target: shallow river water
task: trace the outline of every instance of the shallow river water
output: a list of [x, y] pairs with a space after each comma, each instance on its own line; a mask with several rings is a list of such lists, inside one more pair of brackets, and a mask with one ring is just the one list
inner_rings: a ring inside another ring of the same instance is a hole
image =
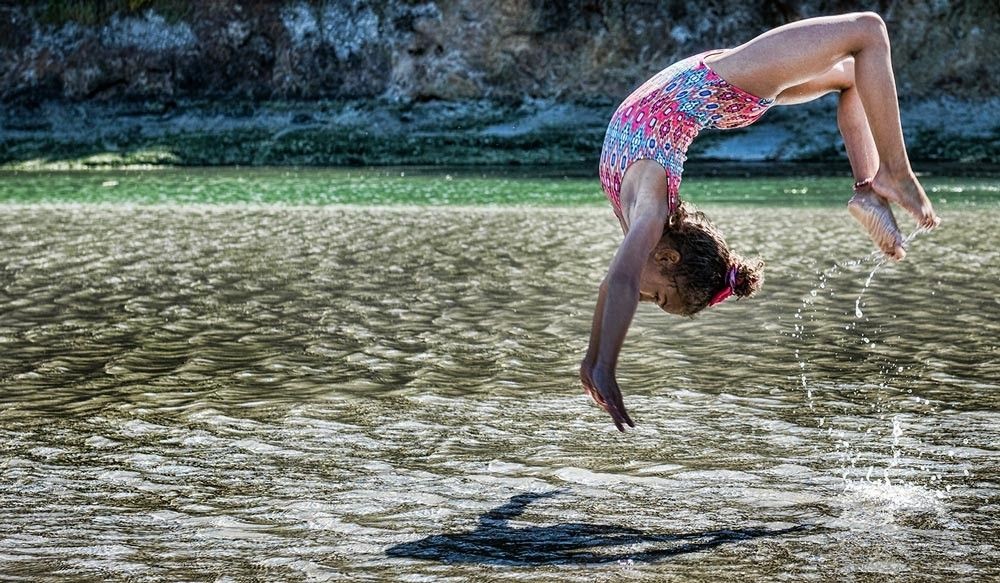
[[987, 580], [1000, 577], [1000, 285], [996, 204], [942, 205], [943, 227], [913, 240], [907, 260], [878, 269], [868, 242], [840, 205], [703, 205], [738, 250], [765, 257], [767, 281], [759, 297], [723, 305], [687, 320], [641, 304], [623, 352], [619, 378], [637, 428], [623, 435], [584, 395], [575, 372], [586, 344], [596, 287], [622, 235], [604, 204], [475, 206], [42, 203], [0, 204], [0, 574], [6, 581], [57, 578], [101, 580], [602, 581], [756, 581]]

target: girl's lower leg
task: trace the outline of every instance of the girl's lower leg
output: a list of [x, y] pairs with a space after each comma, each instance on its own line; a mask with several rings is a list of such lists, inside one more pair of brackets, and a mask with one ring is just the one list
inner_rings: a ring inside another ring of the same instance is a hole
[[821, 75], [842, 59], [853, 56], [855, 61], [855, 83], [867, 117], [879, 157], [880, 165], [872, 187], [880, 195], [899, 204], [916, 217], [922, 227], [931, 228], [938, 223], [930, 202], [910, 166], [903, 139], [887, 31], [881, 18], [875, 13], [856, 13], [844, 15], [803, 20], [776, 28], [712, 60], [710, 64], [723, 78], [744, 89], [763, 97], [773, 97], [790, 87], [804, 83]]
[[861, 49], [854, 53], [855, 86], [862, 103], [878, 154], [879, 166], [871, 186], [874, 192], [900, 205], [913, 215], [922, 228], [934, 228], [939, 223], [931, 204], [910, 165], [903, 138], [897, 97], [892, 69], [888, 34], [881, 19], [874, 15], [862, 21], [864, 42]]
[[[901, 260], [906, 256], [902, 237], [888, 202], [871, 189], [870, 182], [879, 169], [879, 158], [864, 108], [853, 82], [849, 85], [841, 89], [837, 114], [838, 126], [843, 138], [855, 180], [860, 183], [869, 182], [868, 186], [856, 188], [854, 194], [848, 203], [849, 212], [864, 228], [870, 237], [886, 256], [897, 261]], [[847, 63], [847, 70], [853, 80], [853, 63]]]

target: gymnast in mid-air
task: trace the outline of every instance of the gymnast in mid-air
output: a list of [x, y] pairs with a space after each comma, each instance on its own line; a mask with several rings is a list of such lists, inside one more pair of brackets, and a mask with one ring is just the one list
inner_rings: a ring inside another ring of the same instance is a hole
[[763, 283], [763, 261], [747, 260], [730, 251], [721, 234], [704, 215], [679, 200], [682, 168], [688, 147], [702, 129], [733, 129], [753, 124], [771, 106], [804, 103], [831, 92], [839, 92], [837, 119], [855, 181], [848, 208], [886, 257], [899, 261], [904, 257], [903, 240], [889, 204], [896, 204], [913, 216], [921, 229], [934, 229], [940, 222], [912, 169], [905, 149], [885, 23], [876, 13], [866, 12], [807, 19], [777, 27], [735, 48], [707, 51], [674, 63], [641, 85], [617, 108], [608, 127], [600, 160], [600, 181], [625, 234], [599, 290], [588, 350], [579, 370], [583, 386], [593, 400], [610, 414], [619, 431], [634, 424], [624, 406], [615, 371], [621, 347], [639, 302], [654, 302], [669, 314], [692, 315], [733, 295], [740, 297], [752, 296]]

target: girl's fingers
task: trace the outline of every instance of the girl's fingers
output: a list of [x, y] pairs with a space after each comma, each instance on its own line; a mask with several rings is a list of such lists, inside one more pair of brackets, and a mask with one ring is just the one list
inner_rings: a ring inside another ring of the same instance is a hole
[[585, 390], [592, 400], [606, 411], [610, 415], [618, 430], [624, 432], [624, 425], [635, 428], [635, 423], [628, 414], [624, 405], [620, 390], [616, 387], [609, 388], [606, 392], [592, 386], [588, 383], [584, 383]]
[[631, 427], [635, 427], [634, 423], [628, 414], [623, 402], [623, 400], [620, 391], [616, 391], [616, 407], [622, 420], [626, 423]]
[[634, 424], [628, 416], [625, 410], [620, 391], [616, 388], [612, 388], [611, 395], [605, 397], [605, 403], [604, 408], [611, 416], [618, 430], [624, 432], [624, 425], [627, 424], [631, 427], [634, 427]]

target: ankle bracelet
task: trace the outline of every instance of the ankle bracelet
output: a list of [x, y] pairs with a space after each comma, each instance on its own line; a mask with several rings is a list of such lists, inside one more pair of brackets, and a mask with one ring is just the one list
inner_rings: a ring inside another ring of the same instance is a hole
[[865, 179], [857, 180], [853, 186], [853, 190], [856, 191], [869, 186], [873, 183], [873, 178], [867, 178]]

